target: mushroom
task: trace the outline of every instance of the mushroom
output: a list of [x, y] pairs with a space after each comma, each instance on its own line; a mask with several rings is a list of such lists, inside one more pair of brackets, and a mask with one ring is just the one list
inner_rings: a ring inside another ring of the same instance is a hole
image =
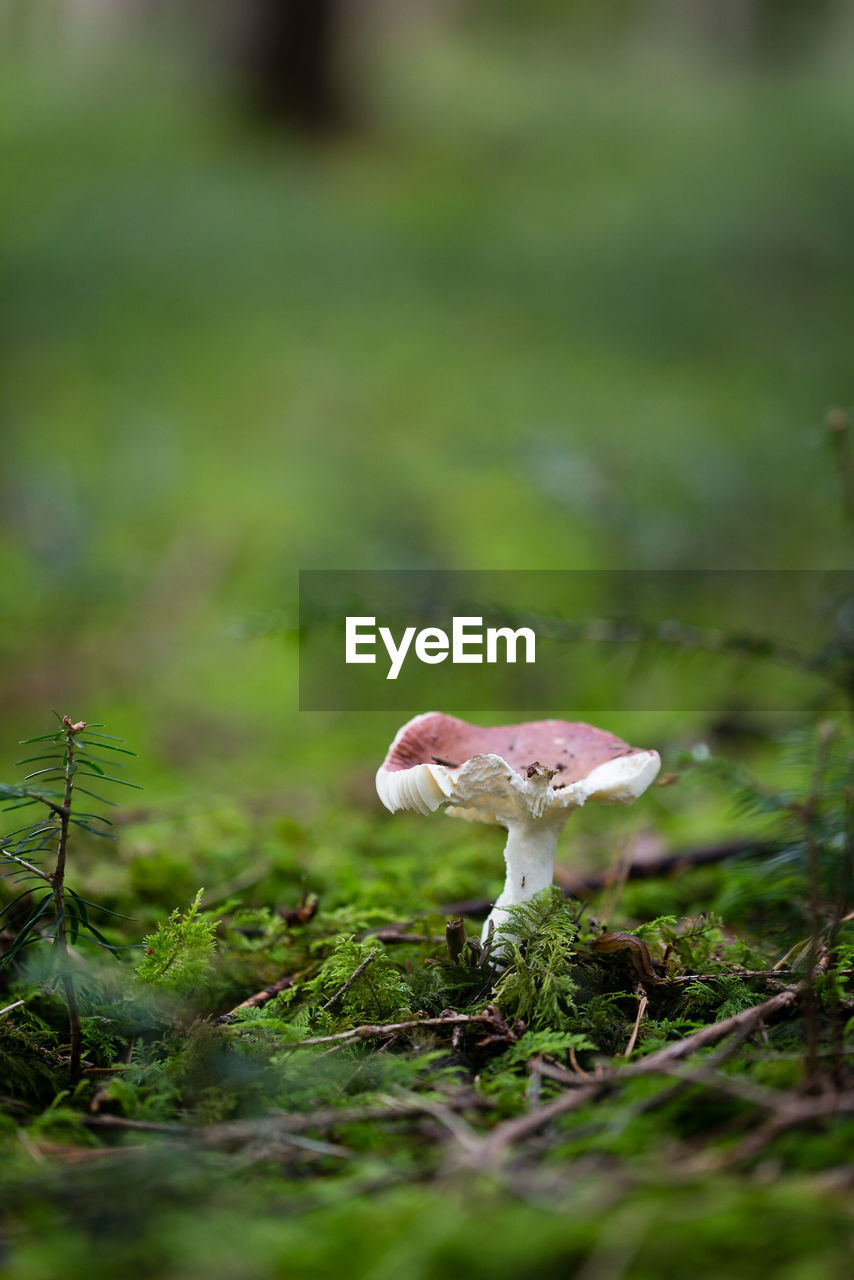
[[398, 731], [375, 778], [379, 798], [391, 812], [407, 809], [426, 814], [446, 805], [449, 815], [503, 826], [507, 832], [505, 885], [484, 926], [482, 937], [485, 942], [493, 926], [497, 932], [509, 920], [508, 908], [525, 902], [552, 883], [557, 840], [570, 812], [594, 798], [609, 803], [631, 803], [651, 784], [661, 767], [658, 752], [633, 748], [616, 736], [582, 722], [548, 720], [496, 727], [481, 727], [436, 711], [414, 717]]

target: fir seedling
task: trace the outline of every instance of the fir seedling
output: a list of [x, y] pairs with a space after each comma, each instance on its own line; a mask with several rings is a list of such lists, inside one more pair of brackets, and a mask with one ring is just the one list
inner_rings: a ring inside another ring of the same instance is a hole
[[108, 950], [115, 949], [90, 921], [89, 909], [116, 915], [78, 895], [65, 881], [72, 835], [80, 829], [100, 838], [115, 839], [105, 828], [112, 824], [101, 815], [76, 809], [77, 792], [109, 805], [115, 804], [82, 785], [83, 778], [137, 788], [137, 784], [112, 776], [104, 766], [123, 767], [93, 752], [135, 755], [121, 744], [122, 740], [99, 731], [104, 726], [56, 714], [60, 727], [54, 732], [23, 740], [22, 745], [36, 745], [38, 752], [15, 763], [19, 765], [35, 763], [41, 766], [27, 775], [23, 784], [0, 784], [0, 798], [7, 812], [38, 806], [42, 812], [37, 820], [6, 833], [0, 849], [3, 877], [19, 883], [35, 882], [35, 890], [30, 884], [0, 910], [0, 918], [12, 927], [12, 943], [0, 960], [0, 967], [11, 964], [29, 944], [49, 942], [53, 968], [63, 988], [68, 1013], [70, 1046], [69, 1078], [72, 1089], [78, 1083], [81, 1071], [81, 1020], [69, 950], [84, 935]]

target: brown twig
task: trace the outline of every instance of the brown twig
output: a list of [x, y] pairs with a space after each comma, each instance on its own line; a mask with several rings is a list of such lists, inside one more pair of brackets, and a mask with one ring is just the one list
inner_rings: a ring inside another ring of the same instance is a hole
[[649, 1003], [647, 995], [643, 993], [640, 999], [636, 1019], [628, 1043], [624, 1052], [625, 1057], [630, 1057], [635, 1047], [638, 1037], [641, 1023]]
[[854, 1091], [840, 1092], [835, 1091], [815, 1097], [799, 1097], [791, 1094], [783, 1095], [783, 1104], [775, 1109], [774, 1113], [762, 1127], [747, 1137], [719, 1162], [719, 1166], [727, 1166], [755, 1158], [766, 1146], [785, 1130], [810, 1121], [832, 1118], [837, 1115], [849, 1115], [854, 1113]]
[[617, 1070], [606, 1071], [599, 1077], [584, 1079], [565, 1069], [540, 1059], [536, 1059], [536, 1070], [543, 1076], [568, 1086], [567, 1092], [552, 1102], [523, 1116], [502, 1122], [481, 1143], [478, 1154], [479, 1162], [487, 1165], [497, 1162], [511, 1145], [547, 1126], [553, 1120], [599, 1097], [602, 1093], [620, 1085], [624, 1080], [661, 1071], [667, 1073], [684, 1058], [732, 1034], [745, 1035], [762, 1021], [793, 1007], [797, 999], [797, 991], [787, 990], [752, 1008], [710, 1025], [638, 1061]]
[[786, 989], [760, 1004], [705, 1027], [680, 1040], [668, 1045], [624, 1069], [624, 1071], [639, 1074], [657, 1070], [663, 1064], [667, 1065], [717, 1043], [731, 1034], [755, 1028], [760, 1023], [794, 1007], [798, 999], [798, 990]]
[[239, 1012], [245, 1009], [261, 1008], [276, 996], [293, 985], [296, 978], [292, 975], [288, 975], [271, 984], [267, 987], [249, 997], [229, 1011], [216, 1019], [214, 1025], [226, 1025], [232, 1023]]
[[[518, 1117], [503, 1122], [496, 1126], [486, 1138], [482, 1138], [475, 1153], [478, 1166], [488, 1168], [500, 1159], [508, 1147], [537, 1132], [555, 1119], [592, 1101], [606, 1088], [605, 1078], [582, 1084], [547, 1104]], [[537, 1070], [542, 1074], [546, 1074], [538, 1065]]]
[[329, 1035], [299, 1041], [282, 1047], [292, 1049], [328, 1044], [339, 1044], [356, 1043], [367, 1039], [382, 1038], [407, 1031], [431, 1028], [451, 1028], [456, 1026], [477, 1025], [486, 1026], [509, 1038], [513, 1033], [495, 1008], [479, 1014], [469, 1014], [449, 1013], [443, 1016], [411, 1020], [390, 1024], [365, 1024], [349, 1030]]
[[348, 978], [339, 988], [321, 1007], [322, 1012], [329, 1012], [335, 1004], [359, 978], [380, 953], [379, 949], [375, 949], [362, 961]]

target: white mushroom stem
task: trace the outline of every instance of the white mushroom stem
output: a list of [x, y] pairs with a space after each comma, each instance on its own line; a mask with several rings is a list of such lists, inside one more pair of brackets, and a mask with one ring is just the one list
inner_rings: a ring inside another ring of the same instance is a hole
[[[484, 925], [482, 939], [485, 944], [492, 926], [497, 931], [505, 926], [510, 917], [507, 908], [526, 902], [539, 892], [552, 885], [557, 842], [567, 816], [567, 811], [560, 811], [548, 817], [515, 820], [506, 823], [508, 836], [504, 852], [506, 868], [506, 877], [504, 887]], [[493, 954], [501, 955], [500, 938], [493, 948]]]

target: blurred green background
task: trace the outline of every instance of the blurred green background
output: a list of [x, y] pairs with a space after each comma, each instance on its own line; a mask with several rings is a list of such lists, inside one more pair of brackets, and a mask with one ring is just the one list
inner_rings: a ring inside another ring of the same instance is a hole
[[[0, 222], [2, 458], [0, 462], [0, 695], [8, 776], [17, 738], [47, 726], [47, 707], [105, 721], [139, 748], [147, 798], [243, 788], [289, 800], [322, 793], [330, 752], [368, 786], [399, 716], [298, 714], [294, 625], [298, 568], [567, 568], [844, 567], [849, 559], [824, 421], [829, 406], [851, 401], [854, 150], [851, 10], [846, 4], [609, 2], [330, 4], [328, 38], [275, 30], [276, 4], [1, 0]], [[304, 101], [270, 93], [277, 67], [319, 45], [326, 70]], [[608, 726], [638, 736], [702, 734], [704, 725], [633, 722]]]
[[[299, 569], [849, 569], [850, 547], [827, 412], [854, 404], [854, 12], [841, 0], [0, 0], [0, 779], [19, 779], [17, 739], [52, 728], [49, 708], [101, 722], [138, 750], [116, 845], [74, 844], [74, 885], [131, 919], [121, 940], [135, 943], [204, 885], [211, 911], [293, 906], [304, 889], [319, 896], [321, 930], [355, 902], [385, 921], [423, 918], [457, 899], [494, 895], [501, 885], [500, 834], [485, 827], [382, 811], [372, 777], [402, 717], [394, 712], [298, 712], [297, 579]], [[383, 1193], [381, 1178], [310, 1214], [279, 1176], [190, 1159], [87, 1182], [77, 1169], [32, 1167], [32, 1150], [14, 1135], [14, 1261], [31, 1280], [84, 1275], [417, 1277], [578, 1274], [588, 1280], [695, 1275], [839, 1280], [850, 1258], [850, 1181], [779, 1179], [775, 1155], [748, 1178], [650, 1184], [627, 1206], [619, 1156], [591, 1186], [583, 1159], [567, 1165], [569, 1196], [544, 1213], [534, 1195], [486, 1197], [470, 1177]], [[736, 810], [739, 769], [705, 761], [718, 750], [802, 797], [815, 774], [815, 719], [838, 707], [816, 695], [762, 720], [741, 715], [737, 688], [711, 715], [703, 695], [721, 689], [721, 670], [696, 657], [671, 669], [692, 695], [684, 710], [622, 710], [603, 726], [660, 752], [681, 785], [652, 788], [634, 808], [575, 814], [559, 858], [577, 872], [690, 845], [768, 834], [769, 817]], [[635, 884], [623, 900], [623, 924], [711, 910], [773, 944], [805, 900], [791, 867], [769, 859], [742, 872], [710, 868]], [[804, 1169], [851, 1168], [845, 1131], [794, 1136]], [[669, 1169], [668, 1147], [653, 1125], [639, 1135]], [[530, 711], [573, 719], [578, 710], [557, 700]], [[854, 611], [848, 610], [845, 659], [854, 672]]]

